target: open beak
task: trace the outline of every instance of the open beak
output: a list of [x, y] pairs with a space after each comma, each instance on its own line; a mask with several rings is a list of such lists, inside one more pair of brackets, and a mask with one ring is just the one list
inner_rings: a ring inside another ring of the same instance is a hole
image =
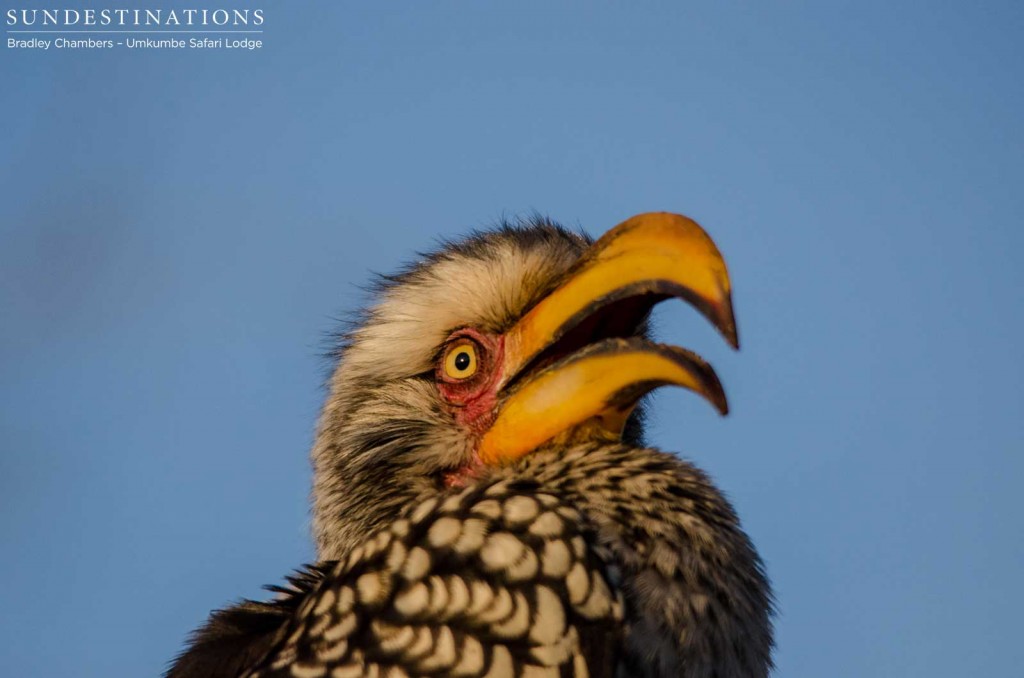
[[680, 348], [653, 343], [634, 335], [653, 306], [664, 299], [676, 297], [686, 300], [703, 313], [733, 347], [738, 349], [738, 336], [731, 301], [731, 287], [725, 263], [715, 244], [695, 221], [672, 213], [647, 213], [632, 217], [609, 231], [588, 249], [554, 290], [541, 300], [504, 336], [504, 354], [497, 415], [477, 447], [481, 461], [487, 464], [507, 464], [549, 441], [577, 434], [593, 437], [619, 438], [626, 420], [641, 397], [661, 385], [678, 385], [700, 394], [724, 414], [728, 411], [726, 396], [712, 368], [696, 354]]

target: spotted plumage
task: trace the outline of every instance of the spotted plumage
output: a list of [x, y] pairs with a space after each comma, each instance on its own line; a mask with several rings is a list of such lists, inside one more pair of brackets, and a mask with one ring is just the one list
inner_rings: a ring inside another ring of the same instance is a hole
[[382, 675], [417, 675], [444, 672], [457, 676], [544, 674], [542, 670], [563, 666], [587, 666], [580, 637], [612, 633], [622, 618], [622, 602], [610, 583], [585, 522], [576, 510], [543, 490], [537, 481], [505, 479], [479, 483], [445, 497], [429, 499], [357, 549], [330, 570], [280, 633], [269, 658], [251, 676], [327, 676], [329, 669], [344, 674], [350, 668]]
[[[622, 254], [602, 259], [605, 251], [644, 252], [652, 240], [689, 237], [688, 225], [655, 221], [636, 225], [629, 221], [597, 243], [546, 222], [508, 226], [452, 244], [381, 284], [376, 301], [345, 336], [314, 447], [314, 529], [321, 563], [295, 575], [273, 603], [247, 602], [214, 614], [167, 676], [224, 676], [316, 678], [330, 676], [668, 676], [727, 678], [766, 676], [771, 665], [770, 591], [760, 560], [728, 503], [703, 473], [678, 457], [641, 446], [638, 398], [660, 383], [678, 383], [724, 403], [717, 379], [698, 357], [676, 352], [680, 375], [631, 357], [636, 374], [654, 368], [652, 375], [602, 386], [606, 373], [592, 373], [590, 391], [608, 392], [577, 415], [558, 410], [556, 394], [524, 395], [534, 374], [562, 374], [591, 357], [624, 355], [622, 337], [642, 336], [650, 305], [679, 292], [659, 279], [637, 287], [635, 267], [621, 273]], [[507, 436], [492, 449], [488, 433], [499, 426], [530, 436], [531, 418], [509, 404], [530, 397], [529, 414], [554, 398], [553, 416], [566, 418], [562, 434], [517, 452]], [[562, 311], [574, 303], [564, 288], [594, 271], [611, 273], [617, 290], [579, 311]], [[695, 300], [715, 312], [715, 290], [683, 276]], [[630, 354], [663, 355], [665, 350], [630, 339]], [[557, 328], [538, 334], [546, 313], [555, 315]], [[471, 345], [473, 363], [449, 351]], [[541, 342], [532, 354], [520, 348], [531, 341]]]

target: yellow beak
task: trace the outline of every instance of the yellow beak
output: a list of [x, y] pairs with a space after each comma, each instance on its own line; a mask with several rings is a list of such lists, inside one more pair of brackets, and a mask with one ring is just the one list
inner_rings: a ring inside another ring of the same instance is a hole
[[704, 396], [724, 415], [728, 409], [724, 393], [714, 370], [696, 354], [676, 347], [660, 345], [632, 336], [653, 305], [667, 298], [678, 297], [690, 302], [712, 322], [734, 348], [738, 348], [738, 336], [732, 309], [729, 276], [723, 259], [714, 243], [698, 224], [683, 216], [667, 213], [649, 213], [635, 216], [610, 230], [583, 254], [556, 289], [534, 306], [506, 335], [501, 397], [495, 420], [480, 442], [477, 453], [485, 464], [508, 464], [549, 441], [574, 436], [618, 437], [636, 402], [647, 392], [661, 385], [678, 385]]

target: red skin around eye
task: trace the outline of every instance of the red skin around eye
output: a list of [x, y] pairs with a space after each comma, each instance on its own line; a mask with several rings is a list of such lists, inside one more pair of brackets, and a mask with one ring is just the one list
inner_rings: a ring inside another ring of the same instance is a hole
[[452, 333], [445, 344], [450, 345], [460, 339], [471, 339], [477, 346], [477, 372], [469, 379], [459, 380], [447, 376], [444, 371], [444, 355], [439, 361], [435, 369], [436, 381], [440, 394], [450, 406], [456, 422], [479, 436], [492, 424], [497, 397], [496, 391], [503, 362], [504, 341], [501, 335], [483, 333], [471, 328], [465, 328]]
[[[435, 379], [440, 394], [448, 404], [456, 423], [478, 440], [493, 422], [497, 401], [497, 391], [503, 364], [504, 338], [500, 335], [479, 332], [469, 327], [452, 333], [445, 342], [446, 348], [461, 340], [472, 340], [477, 346], [477, 371], [472, 377], [460, 380], [448, 376], [444, 371], [445, 353], [441, 356], [435, 368]], [[447, 487], [464, 487], [475, 479], [483, 467], [482, 463], [474, 452], [471, 459], [462, 466], [442, 473], [442, 482]]]

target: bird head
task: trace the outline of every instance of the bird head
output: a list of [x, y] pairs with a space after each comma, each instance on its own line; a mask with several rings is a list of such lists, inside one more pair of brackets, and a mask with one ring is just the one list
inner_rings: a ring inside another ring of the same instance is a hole
[[390, 522], [419, 497], [470, 482], [546, 446], [596, 439], [636, 441], [638, 435], [637, 404], [648, 391], [663, 385], [678, 385], [700, 394], [724, 414], [727, 400], [713, 369], [694, 352], [644, 339], [646, 320], [653, 305], [668, 298], [684, 298], [706, 316], [735, 348], [738, 344], [726, 266], [714, 243], [693, 220], [670, 213], [647, 213], [621, 223], [595, 242], [540, 219], [479, 234], [446, 246], [397, 275], [382, 278], [375, 301], [343, 337], [312, 455], [314, 470], [314, 530], [321, 559], [339, 558], [354, 544]]

